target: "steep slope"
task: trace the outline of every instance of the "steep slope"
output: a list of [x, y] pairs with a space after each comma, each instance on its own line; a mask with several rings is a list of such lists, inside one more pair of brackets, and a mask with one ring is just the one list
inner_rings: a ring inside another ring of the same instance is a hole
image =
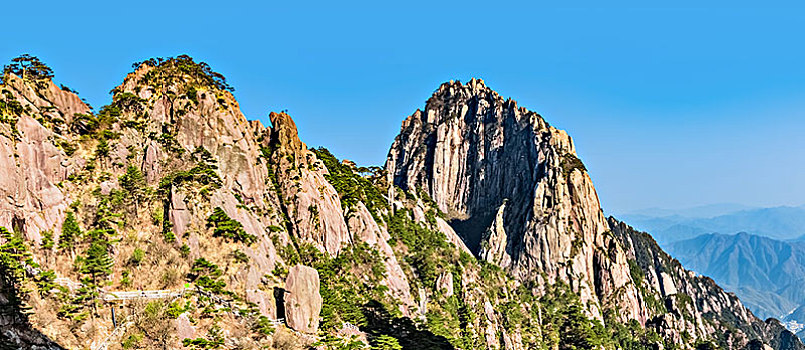
[[[271, 128], [245, 118], [224, 78], [203, 63], [181, 56], [140, 62], [112, 93], [112, 102], [94, 111], [67, 89], [53, 85], [49, 68], [33, 57], [22, 57], [4, 69], [0, 102], [0, 159], [2, 170], [0, 212], [0, 308], [3, 312], [1, 341], [13, 348], [167, 348], [382, 349], [576, 349], [659, 348], [688, 349], [714, 341], [727, 348], [771, 346], [776, 349], [802, 349], [802, 344], [773, 321], [764, 324], [708, 280], [678, 278], [685, 270], [664, 270], [668, 258], [659, 248], [604, 219], [591, 181], [566, 134], [548, 125], [540, 116], [498, 96], [479, 81], [443, 84], [423, 110], [408, 118], [392, 148], [386, 168], [363, 168], [336, 158], [325, 149], [310, 149], [299, 139], [294, 121], [285, 113], [270, 113]], [[696, 300], [679, 312], [670, 311], [675, 300], [687, 300], [677, 289]]]
[[392, 146], [386, 166], [394, 185], [409, 191], [424, 191], [447, 216], [454, 228], [480, 257], [509, 270], [523, 280], [537, 280], [540, 284], [567, 283], [589, 304], [592, 315], [600, 318], [602, 306], [622, 308], [624, 321], [629, 319], [646, 320], [649, 312], [639, 306], [637, 292], [630, 280], [624, 252], [617, 247], [607, 255], [596, 249], [614, 244], [612, 237], [605, 235], [607, 226], [591, 181], [581, 161], [576, 157], [573, 143], [565, 132], [551, 127], [539, 115], [502, 98], [479, 80], [471, 80], [466, 86], [458, 82], [443, 84], [428, 101], [424, 110], [416, 112], [403, 123], [402, 130]]
[[301, 348], [317, 343], [328, 348], [371, 345], [411, 348], [523, 348], [524, 344], [552, 344], [559, 341], [558, 329], [550, 330], [524, 314], [556, 315], [545, 325], [575, 314], [558, 307], [575, 303], [573, 294], [557, 291], [562, 303], [524, 291], [500, 269], [477, 262], [452, 229], [438, 217], [427, 199], [408, 192], [390, 198], [382, 168], [366, 178], [356, 166], [336, 159], [324, 149], [309, 150], [298, 137], [294, 122], [284, 113], [272, 113], [270, 129], [244, 118], [224, 78], [204, 64], [184, 56], [141, 62], [112, 93], [112, 103], [94, 112], [68, 89], [54, 86], [49, 67], [29, 56], [4, 69], [0, 132], [0, 159], [3, 163], [0, 190], [6, 200], [0, 202], [0, 227], [9, 228], [0, 240], [1, 303], [4, 341], [14, 348]]
[[[289, 328], [308, 332], [310, 324], [295, 324], [291, 321], [311, 319], [314, 331], [318, 326], [318, 308], [294, 309], [294, 304], [284, 306], [282, 294], [296, 278], [299, 251], [306, 248], [325, 253], [323, 260], [352, 248], [355, 235], [376, 235], [361, 218], [350, 220], [357, 227], [350, 232], [337, 192], [325, 178], [327, 170], [298, 138], [294, 123], [286, 114], [271, 114], [272, 129], [243, 117], [223, 77], [186, 56], [170, 59], [153, 59], [139, 64], [113, 92], [113, 102], [94, 113], [76, 95], [51, 83], [52, 74], [38, 75], [29, 67], [47, 67], [34, 59], [22, 62], [28, 66], [6, 68], [3, 81], [3, 116], [0, 158], [4, 162], [0, 191], [7, 200], [0, 203], [0, 227], [10, 228], [32, 255], [32, 260], [14, 267], [24, 278], [12, 282], [20, 288], [14, 292], [35, 312], [10, 321], [24, 330], [26, 322], [67, 348], [99, 346], [113, 334], [113, 309], [117, 309], [117, 319], [127, 321], [114, 343], [147, 348], [158, 346], [180, 347], [186, 338], [189, 347], [217, 342], [225, 334], [227, 343], [250, 347], [283, 341], [304, 344], [308, 339], [271, 323], [287, 317]], [[388, 267], [375, 283], [384, 283], [388, 297], [399, 301], [403, 314], [413, 304], [405, 275], [384, 240], [374, 239], [365, 250], [376, 253]], [[182, 292], [178, 300], [105, 304], [118, 291], [155, 290]], [[25, 339], [26, 332], [16, 332], [7, 337]], [[19, 314], [19, 304], [8, 307]]]
[[637, 231], [611, 217], [609, 221], [612, 231], [623, 243], [630, 255], [630, 262], [633, 266], [633, 277], [636, 283], [644, 288], [662, 291], [661, 307], [665, 312], [652, 319], [650, 323], [661, 329], [675, 333], [681, 329], [704, 328], [722, 344], [741, 344], [753, 339], [761, 339], [774, 347], [802, 348], [801, 342], [776, 319], [770, 318], [764, 322], [753, 315], [741, 302], [735, 294], [726, 292], [711, 279], [684, 269], [680, 263], [662, 250], [649, 234]]
[[[418, 110], [404, 121], [401, 132], [392, 146], [386, 165], [390, 180], [398, 190], [422, 192], [431, 198], [476, 255], [511, 272], [519, 281], [541, 285], [560, 283], [569, 285], [580, 297], [592, 317], [606, 320], [608, 325], [633, 320], [654, 329], [666, 339], [679, 343], [710, 338], [714, 334], [730, 334], [717, 340], [723, 345], [732, 348], [744, 346], [754, 340], [786, 347], [801, 348], [800, 342], [788, 340], [793, 336], [775, 322], [764, 324], [743, 307], [737, 299], [726, 294], [711, 281], [704, 279], [676, 279], [665, 270], [657, 267], [644, 254], [656, 258], [668, 256], [655, 244], [645, 247], [650, 238], [635, 240], [612, 230], [629, 231], [605, 220], [595, 190], [583, 164], [576, 156], [572, 141], [565, 132], [552, 127], [539, 115], [501, 97], [477, 79], [465, 84], [454, 82], [443, 84], [427, 102], [424, 110]], [[686, 311], [675, 311], [669, 305], [692, 298], [698, 300]], [[691, 274], [679, 267], [674, 273], [687, 276]]]
[[805, 320], [788, 313], [805, 303], [805, 295], [802, 294], [805, 289], [805, 247], [799, 242], [786, 242], [744, 233], [734, 235], [708, 234], [693, 239], [676, 242], [668, 245], [668, 252], [679, 259], [685, 266], [711, 277], [726, 288], [735, 292], [755, 313], [764, 317], [775, 317], [805, 324]]

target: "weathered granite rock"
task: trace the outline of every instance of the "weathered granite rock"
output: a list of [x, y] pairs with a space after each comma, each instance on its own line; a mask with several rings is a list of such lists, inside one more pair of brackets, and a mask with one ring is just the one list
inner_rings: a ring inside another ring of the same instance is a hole
[[[728, 294], [706, 279], [695, 279], [683, 268], [657, 267], [667, 254], [624, 229], [604, 218], [595, 189], [583, 164], [577, 157], [572, 140], [566, 133], [551, 126], [539, 115], [499, 96], [480, 80], [473, 79], [466, 84], [452, 81], [441, 86], [426, 103], [424, 110], [418, 110], [403, 122], [400, 135], [394, 141], [386, 162], [389, 182], [409, 192], [424, 191], [447, 216], [451, 227], [475, 255], [508, 271], [521, 281], [542, 286], [559, 282], [569, 285], [580, 297], [590, 316], [603, 320], [605, 310], [612, 310], [611, 316], [622, 322], [634, 319], [675, 342], [684, 343], [683, 338], [708, 339], [715, 333], [734, 327], [727, 342], [731, 348], [739, 348], [754, 340], [788, 349], [801, 349], [803, 344], [786, 341], [793, 336], [781, 326], [758, 320], [732, 295]], [[494, 306], [486, 301], [487, 334], [497, 334]], [[517, 335], [502, 332], [505, 348], [518, 348]], [[636, 259], [645, 280], [631, 272]], [[414, 217], [425, 215], [414, 210]], [[497, 347], [493, 341], [487, 347]], [[390, 197], [396, 196], [392, 187]]]
[[344, 219], [338, 194], [325, 177], [327, 170], [316, 157], [299, 139], [296, 126], [286, 113], [271, 113], [270, 117], [272, 121], [271, 137], [275, 151], [273, 161], [278, 164], [277, 178], [281, 183], [283, 201], [286, 206], [286, 211], [293, 223], [292, 233], [331, 255], [337, 254], [344, 245], [350, 243], [350, 234]]
[[[428, 312], [437, 312], [447, 296], [478, 316], [462, 330], [489, 349], [522, 349], [526, 334], [506, 326], [505, 302], [516, 301], [518, 282], [532, 282], [535, 289], [557, 282], [567, 283], [580, 295], [590, 315], [602, 319], [603, 310], [617, 310], [620, 320], [636, 319], [675, 343], [683, 343], [686, 335], [699, 339], [718, 332], [728, 332], [730, 348], [748, 347], [801, 350], [803, 345], [775, 320], [760, 322], [734, 297], [707, 280], [674, 265], [658, 247], [618, 223], [604, 220], [593, 185], [567, 134], [550, 126], [537, 114], [502, 98], [479, 81], [443, 84], [422, 110], [407, 118], [386, 162], [389, 178], [376, 184], [387, 194], [392, 210], [409, 209], [414, 220], [427, 229], [440, 231], [459, 250], [505, 268], [519, 280], [506, 279], [493, 294], [483, 288], [484, 278], [477, 269], [440, 265], [426, 281], [404, 258], [407, 247], [390, 241], [388, 223], [375, 219], [362, 202], [345, 211], [338, 193], [327, 179], [328, 170], [299, 138], [294, 121], [286, 113], [271, 113], [271, 128], [245, 118], [231, 92], [198, 82], [182, 85], [192, 75], [157, 71], [152, 64], [142, 64], [115, 90], [113, 99], [135, 96], [143, 100], [121, 107], [121, 116], [104, 127], [111, 133], [107, 157], [95, 157], [97, 140], [77, 134], [76, 113], [91, 113], [75, 94], [63, 91], [49, 81], [39, 87], [11, 75], [6, 80], [10, 95], [26, 109], [13, 124], [0, 122], [0, 225], [22, 231], [42, 268], [79, 280], [69, 260], [39, 248], [43, 230], [53, 230], [56, 240], [70, 203], [84, 202], [78, 217], [84, 229], [91, 225], [101, 196], [111, 196], [121, 189], [118, 180], [128, 164], [140, 167], [155, 196], [148, 206], [118, 208], [127, 219], [112, 249], [115, 264], [109, 288], [119, 288], [123, 269], [179, 284], [193, 262], [201, 256], [220, 267], [227, 290], [252, 302], [261, 315], [275, 319], [283, 308], [288, 326], [303, 333], [316, 334], [322, 303], [318, 271], [307, 266], [292, 266], [283, 281], [287, 255], [305, 243], [335, 258], [347, 245], [365, 242], [379, 252], [386, 272], [377, 288], [397, 302], [403, 316], [425, 320]], [[96, 324], [84, 323], [73, 335], [69, 322], [36, 310], [31, 326], [13, 317], [0, 320], [5, 336], [22, 340], [17, 343], [56, 348], [46, 337], [70, 334], [66, 347], [83, 347], [103, 340], [104, 332], [91, 332]], [[255, 240], [248, 243], [213, 236], [207, 219], [214, 208], [220, 208]], [[203, 161], [216, 187], [194, 182], [162, 182], [176, 174], [185, 174]], [[170, 325], [180, 339], [204, 336], [208, 323], [191, 324], [185, 314]], [[155, 265], [132, 267], [126, 254], [133, 249], [138, 244], [156, 253]], [[239, 341], [251, 339], [242, 324], [222, 331]], [[420, 191], [432, 198], [448, 220], [432, 216], [432, 205]], [[392, 185], [400, 186], [417, 198], [398, 199]], [[366, 334], [346, 325], [337, 334], [362, 337]], [[169, 225], [177, 241], [163, 243], [163, 229]], [[635, 263], [643, 273], [641, 282], [630, 272]], [[453, 261], [468, 259], [468, 255], [451, 252]], [[70, 145], [76, 146], [76, 153], [68, 155]], [[0, 293], [0, 305], [9, 301]]]
[[[776, 349], [802, 349], [802, 343], [789, 341], [796, 336], [784, 328], [777, 320], [771, 319], [765, 322], [754, 316], [738, 299], [734, 294], [725, 292], [711, 279], [684, 269], [679, 262], [663, 251], [650, 235], [640, 232], [613, 218], [609, 218], [608, 222], [613, 233], [625, 248], [629, 259], [644, 271], [645, 280], [641, 282], [645, 291], [641, 297], [641, 303], [646, 303], [647, 297], [661, 300], [669, 312], [665, 313], [650, 309], [653, 317], [646, 325], [652, 327], [667, 339], [682, 342], [683, 332], [698, 338], [706, 338], [713, 334], [734, 333], [728, 339], [729, 348], [743, 348], [753, 341], [759, 341]], [[719, 315], [723, 316], [714, 323], [711, 315]]]
[[285, 316], [286, 324], [291, 328], [300, 332], [313, 334], [318, 330], [319, 322], [319, 316], [322, 305], [322, 299], [319, 291], [320, 285], [318, 272], [313, 268], [301, 265], [296, 265], [291, 267], [286, 278], [285, 293]]
[[[47, 230], [58, 231], [68, 205], [68, 201], [62, 190], [55, 185], [64, 180], [75, 167], [75, 162], [66, 159], [66, 154], [53, 143], [59, 136], [36, 120], [30, 115], [44, 114], [54, 117], [64, 115], [72, 116], [73, 111], [87, 111], [89, 107], [73, 103], [77, 98], [74, 94], [62, 91], [51, 84], [44, 94], [64, 103], [60, 110], [58, 105], [48, 108], [51, 104], [20, 79], [11, 74], [7, 80], [8, 90], [22, 105], [31, 108], [31, 113], [20, 116], [15, 127], [19, 135], [19, 140], [15, 141], [10, 135], [12, 131], [3, 132], [0, 137], [0, 196], [4, 199], [0, 204], [0, 226], [11, 228], [15, 226], [22, 229], [28, 239], [39, 242], [41, 232]], [[4, 130], [7, 125], [0, 125]]]
[[[564, 282], [570, 285], [589, 306], [591, 316], [602, 318], [601, 305], [639, 305], [637, 291], [629, 279], [623, 251], [616, 246], [611, 251], [612, 259], [595, 259], [596, 248], [610, 246], [611, 239], [605, 234], [608, 229], [591, 181], [583, 165], [576, 157], [572, 141], [565, 132], [552, 127], [538, 114], [521, 107], [511, 100], [505, 100], [478, 80], [473, 79], [465, 85], [457, 82], [443, 84], [428, 101], [423, 111], [418, 111], [404, 121], [401, 132], [393, 144], [386, 164], [391, 182], [407, 191], [424, 190], [448, 216], [452, 227], [474, 253], [507, 269], [522, 280], [536, 280], [542, 283]], [[625, 308], [621, 314], [624, 320], [632, 319], [647, 320], [646, 312], [639, 307]], [[596, 271], [612, 271], [606, 280], [595, 281]], [[623, 264], [613, 264], [618, 258]]]
[[436, 282], [437, 289], [441, 291], [447, 297], [454, 295], [453, 275], [451, 272], [446, 272], [439, 275]]
[[180, 339], [186, 339], [184, 338], [194, 339], [196, 336], [196, 330], [185, 312], [177, 317], [174, 321], [177, 337]]
[[350, 214], [347, 221], [350, 231], [354, 236], [354, 240], [360, 242], [365, 242], [374, 247], [381, 253], [384, 258], [384, 264], [386, 271], [384, 278], [384, 284], [388, 287], [390, 292], [394, 299], [400, 302], [400, 308], [404, 315], [411, 316], [411, 307], [416, 305], [410, 293], [411, 288], [407, 278], [392, 248], [388, 243], [390, 236], [384, 226], [380, 226], [372, 217], [365, 205], [360, 201], [356, 206], [355, 210]]

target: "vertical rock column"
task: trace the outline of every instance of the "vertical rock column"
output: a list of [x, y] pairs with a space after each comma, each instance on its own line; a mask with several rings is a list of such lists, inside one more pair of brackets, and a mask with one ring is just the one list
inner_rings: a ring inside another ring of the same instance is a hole
[[294, 265], [289, 271], [286, 279], [285, 294], [285, 317], [287, 326], [300, 332], [312, 334], [317, 332], [319, 324], [319, 317], [322, 305], [322, 298], [320, 294], [320, 282], [318, 272], [313, 268], [301, 265]]

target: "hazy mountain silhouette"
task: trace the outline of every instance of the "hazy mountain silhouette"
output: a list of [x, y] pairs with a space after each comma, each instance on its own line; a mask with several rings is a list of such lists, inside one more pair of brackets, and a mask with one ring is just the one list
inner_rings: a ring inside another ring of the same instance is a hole
[[805, 323], [805, 256], [805, 243], [799, 242], [783, 241], [742, 232], [734, 235], [708, 234], [690, 239], [667, 244], [665, 249], [684, 265], [693, 270], [712, 278], [728, 290], [735, 292], [744, 303], [760, 317], [773, 317]]
[[[795, 207], [783, 206], [779, 207], [749, 209], [730, 212], [710, 217], [704, 215], [709, 209], [704, 207], [698, 217], [693, 212], [683, 215], [679, 214], [696, 209], [675, 212], [673, 215], [663, 216], [651, 216], [651, 210], [622, 215], [621, 218], [638, 228], [651, 233], [660, 244], [665, 245], [672, 242], [694, 238], [702, 234], [715, 233], [731, 234], [737, 232], [745, 232], [750, 234], [768, 237], [780, 240], [793, 240], [800, 239], [805, 233], [805, 207]], [[721, 206], [720, 209], [727, 210], [727, 206]], [[710, 213], [719, 212], [711, 208]], [[657, 214], [661, 214], [661, 211], [653, 211]]]

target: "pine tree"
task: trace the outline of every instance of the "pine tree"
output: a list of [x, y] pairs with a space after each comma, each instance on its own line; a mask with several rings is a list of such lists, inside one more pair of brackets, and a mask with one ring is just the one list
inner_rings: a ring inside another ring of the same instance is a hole
[[107, 141], [105, 137], [101, 137], [98, 144], [96, 149], [95, 156], [98, 158], [104, 158], [108, 156], [110, 151], [108, 142]]
[[45, 250], [51, 250], [54, 246], [53, 235], [52, 231], [47, 230], [42, 232], [41, 248]]
[[86, 304], [91, 303], [93, 309], [97, 309], [96, 301], [99, 294], [98, 291], [101, 286], [99, 281], [108, 276], [112, 271], [113, 261], [108, 252], [109, 242], [105, 240], [102, 236], [96, 234], [93, 240], [81, 261], [79, 272], [86, 276], [82, 280], [83, 287], [78, 292], [76, 298], [73, 302], [79, 304]]
[[[10, 307], [11, 316], [19, 315], [27, 309], [23, 300], [29, 291], [24, 286], [26, 275], [25, 264], [33, 265], [30, 253], [25, 245], [21, 235], [10, 232], [5, 227], [0, 227], [0, 236], [6, 242], [0, 246], [0, 278], [2, 281], [0, 290], [0, 294], [5, 295], [8, 300], [8, 304]], [[5, 314], [7, 310], [0, 309], [0, 315]]]
[[52, 252], [55, 246], [54, 238], [53, 236], [53, 232], [49, 230], [40, 232], [42, 236], [40, 246], [41, 249], [44, 253], [45, 262], [49, 262], [51, 256], [51, 252]]
[[20, 56], [13, 59], [11, 64], [4, 66], [2, 75], [4, 76], [9, 73], [13, 73], [25, 80], [35, 82], [38, 88], [47, 88], [46, 80], [53, 78], [53, 70], [36, 57], [26, 54]]
[[110, 203], [109, 197], [103, 197], [98, 205], [95, 217], [93, 221], [93, 225], [96, 229], [90, 232], [93, 235], [98, 235], [106, 237], [114, 235], [116, 232], [116, 227], [118, 227], [121, 221], [121, 214], [117, 213], [113, 210], [112, 203]]
[[135, 211], [138, 211], [139, 203], [144, 191], [146, 184], [145, 177], [138, 167], [131, 165], [126, 168], [126, 173], [119, 178], [120, 187], [122, 188], [131, 194], [135, 202]]
[[402, 346], [401, 346], [396, 338], [386, 335], [381, 335], [373, 339], [371, 350], [402, 350]]
[[77, 221], [73, 212], [68, 212], [65, 220], [62, 226], [62, 232], [59, 238], [59, 248], [66, 249], [72, 253], [74, 247], [75, 241], [77, 238], [81, 237], [82, 233], [81, 229]]
[[80, 271], [83, 274], [87, 275], [91, 280], [93, 286], [98, 286], [98, 280], [107, 276], [113, 271], [111, 270], [113, 263], [112, 259], [109, 255], [108, 250], [109, 243], [101, 238], [96, 238], [91, 244], [87, 251], [82, 263]]

